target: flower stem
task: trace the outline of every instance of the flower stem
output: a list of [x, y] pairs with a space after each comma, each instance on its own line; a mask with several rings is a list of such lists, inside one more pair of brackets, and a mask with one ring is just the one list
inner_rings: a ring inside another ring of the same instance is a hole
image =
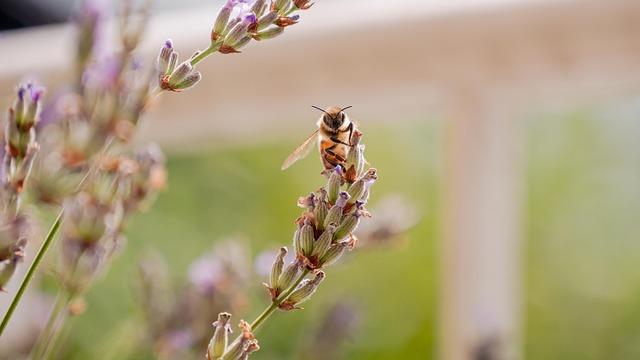
[[59, 228], [64, 211], [64, 209], [61, 209], [57, 216], [40, 248], [37, 253], [26, 274], [3, 319], [0, 325], [0, 336], [1, 336], [12, 316], [15, 310], [38, 267], [56, 235]]
[[211, 45], [206, 49], [191, 59], [191, 65], [194, 66], [206, 58], [210, 55], [214, 53], [219, 49], [221, 44], [217, 42], [213, 43], [211, 43]]
[[64, 321], [64, 316], [67, 316], [62, 312], [67, 309], [71, 296], [66, 292], [61, 291], [59, 293], [54, 306], [44, 329], [34, 347], [34, 351], [32, 357], [33, 359], [48, 358], [47, 353], [48, 355], [55, 344], [61, 327]]
[[268, 319], [273, 312], [279, 307], [281, 303], [289, 297], [289, 296], [296, 288], [308, 274], [311, 270], [305, 269], [292, 285], [289, 289], [276, 299], [252, 322], [251, 327], [252, 331], [256, 331], [264, 321]]

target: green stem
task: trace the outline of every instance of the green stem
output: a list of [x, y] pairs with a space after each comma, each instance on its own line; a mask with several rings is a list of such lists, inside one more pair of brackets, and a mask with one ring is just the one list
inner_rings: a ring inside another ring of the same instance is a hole
[[56, 234], [59, 228], [64, 211], [62, 208], [58, 214], [45, 239], [37, 253], [26, 274], [4, 317], [0, 326], [0, 337], [2, 335], [15, 310], [38, 267], [42, 261]]
[[291, 294], [308, 274], [311, 270], [305, 269], [292, 285], [289, 289], [276, 299], [252, 322], [251, 327], [252, 331], [256, 331], [264, 321], [268, 319], [273, 312], [278, 309], [282, 302], [288, 298]]
[[[255, 333], [258, 328], [271, 316], [284, 300], [286, 300], [302, 281], [309, 273], [311, 270], [305, 269], [290, 287], [277, 298], [273, 300], [269, 306], [251, 323], [251, 330]], [[230, 344], [233, 344], [240, 340], [241, 334]], [[223, 360], [227, 354], [226, 353], [222, 357]], [[227, 348], [231, 350], [232, 345]]]
[[38, 340], [35, 346], [32, 358], [37, 359], [46, 358], [45, 355], [48, 354], [55, 344], [60, 327], [63, 322], [62, 313], [67, 308], [71, 298], [69, 294], [61, 291], [58, 295], [54, 306], [45, 327], [40, 335]]
[[191, 60], [191, 65], [194, 66], [212, 54], [219, 50], [221, 44], [216, 42], [217, 43], [211, 43], [211, 45], [206, 49], [193, 58]]

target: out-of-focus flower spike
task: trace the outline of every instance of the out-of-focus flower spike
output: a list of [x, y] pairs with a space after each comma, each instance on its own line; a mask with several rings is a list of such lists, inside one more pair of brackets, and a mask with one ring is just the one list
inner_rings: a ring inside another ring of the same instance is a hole
[[25, 95], [27, 90], [25, 85], [20, 85], [17, 90], [17, 94], [16, 99], [14, 103], [13, 109], [14, 113], [14, 121], [18, 124], [22, 122], [22, 118], [24, 114], [25, 100]]
[[336, 262], [344, 253], [346, 249], [350, 246], [348, 241], [343, 241], [334, 244], [329, 248], [321, 258], [320, 261], [321, 266], [329, 266]]
[[299, 309], [298, 305], [309, 299], [313, 295], [317, 289], [319, 285], [325, 278], [325, 273], [322, 271], [318, 271], [313, 279], [306, 279], [302, 281], [295, 291], [294, 290], [288, 298], [280, 304], [280, 308], [284, 310], [288, 310]]
[[313, 251], [312, 256], [318, 259], [322, 257], [329, 248], [331, 246], [334, 235], [336, 228], [335, 224], [329, 224], [326, 228], [324, 232], [323, 232], [315, 243]]
[[228, 345], [228, 338], [232, 331], [229, 322], [231, 318], [231, 314], [224, 312], [219, 314], [216, 322], [213, 323], [214, 331], [213, 337], [210, 341], [207, 351], [207, 360], [215, 360], [220, 358], [224, 353]]
[[24, 255], [23, 250], [20, 248], [14, 252], [13, 256], [9, 259], [4, 261], [4, 264], [0, 265], [3, 266], [0, 272], [0, 291], [5, 291], [4, 288], [9, 281], [12, 277], [15, 272], [18, 263], [22, 260]]

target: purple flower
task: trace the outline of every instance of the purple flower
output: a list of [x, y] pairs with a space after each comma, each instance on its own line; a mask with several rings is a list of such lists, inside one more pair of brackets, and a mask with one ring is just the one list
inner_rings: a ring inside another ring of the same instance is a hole
[[209, 255], [202, 256], [191, 265], [188, 272], [190, 281], [193, 284], [204, 293], [208, 293], [214, 290], [219, 282], [221, 281], [225, 274], [224, 264], [220, 260], [215, 254], [207, 254]]

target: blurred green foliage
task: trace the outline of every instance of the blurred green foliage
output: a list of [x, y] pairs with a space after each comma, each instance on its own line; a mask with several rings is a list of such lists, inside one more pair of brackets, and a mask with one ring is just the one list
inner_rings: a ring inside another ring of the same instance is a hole
[[[525, 353], [529, 359], [640, 359], [640, 192], [640, 122], [632, 115], [640, 113], [636, 108], [623, 114], [591, 110], [560, 116], [556, 114], [535, 116], [526, 122], [526, 234], [524, 283], [526, 304]], [[300, 213], [294, 201], [320, 185], [319, 160], [312, 156], [283, 173], [278, 166], [296, 143], [288, 140], [284, 143], [265, 143], [246, 148], [203, 151], [202, 153], [169, 156], [170, 186], [150, 212], [135, 218], [128, 232], [129, 243], [123, 255], [117, 259], [107, 277], [98, 283], [88, 297], [89, 311], [74, 321], [67, 348], [70, 359], [115, 359], [124, 357], [151, 358], [149, 351], [135, 343], [131, 335], [141, 330], [133, 288], [136, 262], [149, 248], [157, 248], [167, 257], [176, 280], [184, 277], [189, 263], [223, 237], [243, 233], [250, 238], [254, 255], [265, 249], [274, 249], [290, 242], [294, 220]], [[360, 328], [341, 350], [347, 359], [422, 359], [435, 353], [436, 330], [437, 258], [444, 135], [442, 123], [432, 120], [389, 127], [366, 128], [367, 159], [380, 170], [380, 180], [375, 186], [372, 203], [389, 193], [403, 193], [418, 204], [422, 219], [409, 235], [409, 242], [402, 247], [352, 253], [342, 264], [329, 270], [327, 280], [303, 311], [276, 314], [258, 334], [262, 348], [254, 359], [304, 359], [301, 346], [328, 306], [343, 298], [357, 304], [361, 311]], [[256, 286], [264, 279], [256, 279], [252, 307], [249, 314], [234, 314], [235, 322], [241, 317], [252, 319], [266, 305], [266, 295]]]

